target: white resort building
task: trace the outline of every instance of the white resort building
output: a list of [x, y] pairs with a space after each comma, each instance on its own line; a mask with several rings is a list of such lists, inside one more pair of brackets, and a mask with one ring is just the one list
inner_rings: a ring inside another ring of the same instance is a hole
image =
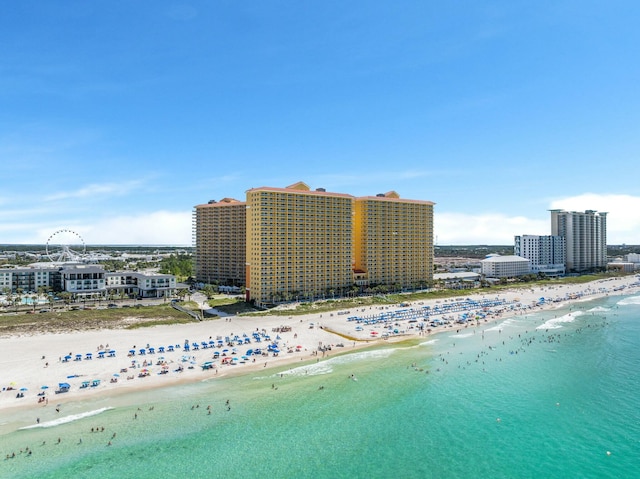
[[531, 272], [529, 260], [518, 256], [511, 256], [491, 255], [481, 261], [481, 273], [487, 278], [508, 278], [522, 276]]
[[560, 276], [565, 274], [566, 246], [565, 238], [561, 236], [555, 236], [523, 235], [515, 237], [514, 252], [515, 256], [529, 259], [532, 273], [543, 273], [548, 276]]
[[42, 264], [25, 268], [8, 268], [0, 269], [0, 294], [35, 294], [40, 292], [44, 289], [51, 292], [67, 292], [72, 294], [74, 298], [120, 297], [124, 296], [142, 298], [161, 298], [174, 296], [176, 288], [176, 280], [174, 275], [143, 272], [108, 272], [98, 265], [77, 264], [51, 265]]

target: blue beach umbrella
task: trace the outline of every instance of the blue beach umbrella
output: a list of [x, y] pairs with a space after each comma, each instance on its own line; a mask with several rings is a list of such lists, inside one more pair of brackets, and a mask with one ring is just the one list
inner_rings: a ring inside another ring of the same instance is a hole
[[44, 389], [43, 390], [50, 388], [48, 386], [44, 385], [40, 387], [42, 388], [40, 389]]

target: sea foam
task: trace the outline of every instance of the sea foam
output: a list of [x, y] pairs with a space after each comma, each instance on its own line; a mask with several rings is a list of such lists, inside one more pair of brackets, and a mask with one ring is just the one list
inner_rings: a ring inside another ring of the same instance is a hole
[[95, 410], [89, 411], [83, 413], [61, 417], [57, 419], [50, 421], [40, 423], [20, 428], [22, 430], [32, 429], [39, 428], [48, 428], [53, 427], [72, 422], [88, 417], [94, 416], [102, 413], [108, 410], [115, 409], [112, 407], [106, 407]]
[[628, 297], [619, 301], [617, 305], [623, 306], [634, 305], [640, 305], [640, 296], [631, 296], [633, 297]]
[[537, 330], [546, 329], [558, 329], [563, 327], [562, 324], [567, 323], [573, 322], [576, 318], [584, 314], [582, 311], [576, 311], [567, 314], [563, 316], [549, 320], [542, 324], [536, 328]]
[[474, 335], [473, 333], [465, 333], [461, 334], [455, 334], [448, 337], [455, 338], [465, 338], [470, 337]]
[[485, 332], [500, 331], [504, 329], [504, 328], [513, 324], [517, 322], [515, 319], [510, 318], [497, 325], [490, 328], [484, 330]]
[[275, 374], [274, 376], [290, 376], [297, 377], [323, 375], [332, 373], [335, 365], [345, 364], [372, 359], [384, 359], [390, 356], [396, 350], [396, 348], [366, 351], [340, 356], [316, 363], [298, 367]]

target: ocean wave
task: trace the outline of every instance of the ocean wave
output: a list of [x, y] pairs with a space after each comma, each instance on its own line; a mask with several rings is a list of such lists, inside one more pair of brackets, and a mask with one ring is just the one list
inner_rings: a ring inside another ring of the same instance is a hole
[[314, 376], [328, 374], [334, 372], [334, 366], [339, 365], [352, 363], [370, 359], [384, 359], [389, 357], [397, 349], [393, 348], [387, 349], [364, 351], [340, 356], [323, 361], [295, 368], [277, 373], [272, 376], [291, 376], [295, 377]]
[[588, 312], [607, 312], [612, 311], [608, 308], [600, 306], [599, 306], [588, 310]]
[[437, 339], [433, 339], [426, 341], [419, 344], [419, 346], [429, 346], [434, 344], [440, 340]]
[[633, 297], [628, 297], [617, 302], [617, 305], [623, 306], [634, 305], [640, 305], [640, 296], [631, 296]]
[[499, 324], [485, 330], [483, 331], [487, 332], [498, 331], [503, 330], [506, 326], [510, 326], [518, 321], [512, 318], [510, 318], [505, 320]]
[[19, 429], [24, 430], [38, 428], [49, 428], [76, 421], [87, 417], [91, 417], [102, 413], [108, 410], [114, 409], [111, 407], [105, 407], [96, 410], [88, 411], [83, 413], [72, 415], [66, 416], [50, 421], [39, 423], [34, 425], [26, 426]]
[[463, 334], [457, 334], [451, 335], [448, 337], [455, 338], [465, 338], [470, 337], [474, 335], [473, 333], [465, 333]]
[[561, 323], [569, 323], [574, 321], [578, 317], [584, 314], [582, 311], [574, 311], [576, 312], [569, 313], [563, 316], [549, 320], [542, 324], [536, 328], [537, 330], [546, 329], [558, 329], [563, 327]]

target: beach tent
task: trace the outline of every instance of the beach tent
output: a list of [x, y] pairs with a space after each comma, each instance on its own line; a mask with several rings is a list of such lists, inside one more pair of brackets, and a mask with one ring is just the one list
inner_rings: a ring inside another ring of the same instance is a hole
[[68, 392], [70, 388], [70, 384], [68, 383], [59, 383], [59, 387], [58, 388], [55, 392], [56, 394], [59, 393], [63, 393]]

